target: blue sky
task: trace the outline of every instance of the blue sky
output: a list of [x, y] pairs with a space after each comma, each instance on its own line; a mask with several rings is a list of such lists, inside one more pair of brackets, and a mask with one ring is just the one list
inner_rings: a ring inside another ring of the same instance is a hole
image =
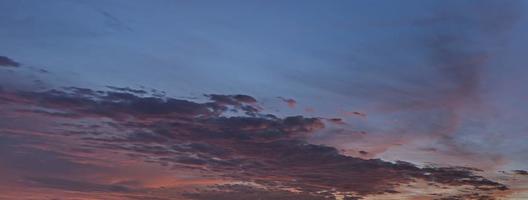
[[[528, 127], [524, 121], [528, 114], [528, 107], [524, 105], [528, 95], [524, 84], [528, 79], [524, 52], [528, 43], [525, 36], [528, 30], [525, 1], [297, 1], [172, 1], [78, 0], [26, 1], [0, 0], [0, 45], [0, 55], [20, 63], [21, 67], [0, 69], [1, 87], [15, 90], [34, 91], [71, 86], [105, 91], [107, 86], [163, 91], [170, 97], [199, 102], [209, 101], [206, 94], [248, 94], [258, 101], [260, 111], [283, 117], [299, 115], [321, 119], [340, 118], [342, 123], [327, 122], [326, 128], [314, 132], [302, 140], [308, 143], [336, 148], [343, 155], [365, 159], [402, 160], [421, 166], [432, 163], [444, 166], [461, 166], [481, 168], [490, 176], [496, 176], [499, 171], [523, 170], [527, 167]], [[289, 107], [284, 99], [293, 99]], [[245, 108], [237, 104], [233, 110]]]

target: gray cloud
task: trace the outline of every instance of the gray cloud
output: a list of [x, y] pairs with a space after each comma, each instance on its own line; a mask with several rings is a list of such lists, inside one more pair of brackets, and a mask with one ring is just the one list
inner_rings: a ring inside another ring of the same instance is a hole
[[5, 56], [0, 56], [0, 67], [19, 67], [20, 65], [21, 64]]

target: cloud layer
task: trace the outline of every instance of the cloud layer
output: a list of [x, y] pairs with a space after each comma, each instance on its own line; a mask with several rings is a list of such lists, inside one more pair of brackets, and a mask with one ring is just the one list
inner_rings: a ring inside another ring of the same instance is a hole
[[[4, 105], [3, 116], [23, 116], [42, 117], [55, 122], [63, 121], [62, 125], [55, 125], [53, 133], [43, 133], [44, 136], [61, 135], [80, 139], [83, 145], [94, 151], [101, 150], [117, 152], [135, 157], [146, 162], [155, 163], [175, 170], [182, 169], [195, 171], [205, 177], [256, 184], [269, 190], [284, 191], [294, 190], [314, 198], [333, 198], [336, 194], [360, 196], [395, 193], [398, 187], [420, 180], [449, 187], [471, 187], [474, 192], [489, 192], [507, 190], [506, 186], [474, 174], [473, 169], [456, 167], [419, 167], [406, 162], [391, 163], [376, 159], [368, 160], [341, 155], [336, 148], [307, 143], [305, 137], [326, 127], [323, 119], [298, 116], [280, 117], [260, 112], [255, 98], [244, 95], [207, 95], [210, 100], [202, 103], [167, 97], [154, 97], [143, 91], [123, 90], [98, 91], [85, 88], [70, 87], [59, 89], [40, 91], [15, 91], [3, 90], [0, 94], [0, 102]], [[32, 186], [84, 192], [108, 192], [127, 193], [130, 189], [125, 186], [77, 182], [73, 180], [46, 177], [44, 173], [41, 177], [32, 177], [28, 179]], [[207, 198], [206, 193], [187, 196], [197, 199]], [[229, 110], [238, 115], [227, 115]], [[88, 123], [92, 128], [85, 129]]]

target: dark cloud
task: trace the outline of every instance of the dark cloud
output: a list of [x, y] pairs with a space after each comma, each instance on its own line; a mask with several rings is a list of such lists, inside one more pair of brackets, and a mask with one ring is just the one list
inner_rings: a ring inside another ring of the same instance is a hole
[[309, 132], [325, 127], [322, 121], [316, 118], [305, 118], [301, 116], [292, 116], [282, 119], [268, 118], [246, 117], [221, 117], [213, 119], [208, 122], [208, 126], [216, 128], [218, 130], [229, 132], [235, 132], [240, 133], [249, 132], [278, 131], [285, 133]]
[[190, 199], [195, 200], [238, 200], [257, 199], [290, 200], [297, 200], [301, 199], [306, 200], [324, 200], [333, 199], [330, 195], [318, 194], [311, 194], [290, 192], [281, 190], [271, 190], [261, 189], [253, 187], [241, 185], [227, 185], [223, 186], [215, 187], [214, 190], [205, 190], [197, 192], [191, 193], [186, 193], [185, 196]]
[[27, 186], [34, 187], [41, 187], [57, 189], [65, 190], [69, 191], [86, 192], [128, 192], [132, 190], [126, 186], [122, 185], [110, 185], [102, 184], [72, 180], [64, 179], [60, 178], [42, 177], [29, 177], [25, 179], [31, 183]]
[[473, 194], [468, 194], [456, 195], [445, 197], [437, 198], [434, 200], [493, 200], [497, 199], [492, 196], [481, 194], [475, 193], [471, 193]]
[[183, 100], [168, 98], [165, 99], [156, 97], [140, 97], [130, 93], [122, 92], [108, 92], [96, 91], [80, 88], [68, 88], [65, 90], [53, 90], [42, 92], [34, 92], [20, 93], [18, 97], [23, 97], [24, 99], [42, 107], [61, 110], [67, 113], [74, 113], [86, 115], [103, 116], [115, 119], [121, 118], [132, 117], [138, 118], [145, 117], [165, 117], [186, 118], [207, 115], [212, 115], [213, 113], [209, 107], [205, 105]]
[[230, 95], [210, 94], [212, 95], [205, 95], [213, 101], [208, 104], [213, 107], [213, 109], [217, 112], [234, 111], [232, 112], [244, 111], [245, 114], [255, 116], [261, 109], [257, 104], [256, 106], [257, 100], [251, 96], [245, 95]]
[[[293, 116], [281, 118], [271, 115], [249, 113], [245, 115], [228, 117], [218, 110], [219, 106], [232, 105], [236, 109], [244, 109], [241, 104], [255, 104], [254, 98], [241, 95], [211, 95], [211, 102], [200, 103], [164, 97], [140, 96], [130, 92], [98, 91], [82, 88], [67, 88], [60, 90], [53, 90], [38, 92], [15, 92], [3, 91], [1, 95], [8, 103], [26, 107], [34, 107], [74, 115], [74, 119], [99, 120], [105, 117], [113, 122], [98, 123], [97, 128], [105, 127], [105, 131], [98, 134], [92, 134], [94, 130], [74, 130], [91, 148], [105, 149], [120, 152], [176, 169], [193, 169], [220, 178], [257, 183], [273, 190], [283, 190], [292, 188], [317, 199], [321, 191], [352, 192], [361, 195], [367, 195], [394, 192], [396, 187], [405, 184], [411, 183], [418, 179], [451, 186], [473, 186], [476, 191], [493, 191], [507, 189], [504, 185], [488, 180], [473, 173], [473, 169], [452, 167], [448, 168], [429, 167], [421, 168], [405, 162], [393, 163], [375, 159], [368, 160], [342, 155], [335, 148], [307, 143], [304, 137], [326, 126], [321, 118], [309, 118], [301, 116]], [[74, 182], [68, 180], [32, 178], [33, 182], [56, 188], [71, 190], [79, 190], [83, 185], [92, 190], [127, 190], [120, 187]], [[269, 192], [268, 195], [278, 195], [277, 198], [293, 199], [295, 194]], [[229, 199], [239, 193], [228, 193], [220, 194]], [[204, 194], [192, 197], [196, 199], [206, 199], [208, 195]], [[59, 130], [65, 131], [76, 126], [66, 126]], [[71, 118], [68, 114], [53, 117]], [[34, 112], [39, 115], [43, 112]]]
[[353, 111], [349, 112], [345, 112], [344, 114], [348, 116], [353, 116], [366, 117], [367, 115], [367, 114], [362, 112], [356, 111]]
[[528, 175], [528, 171], [524, 170], [515, 170], [513, 171], [515, 174], [522, 175]]
[[34, 144], [40, 144], [50, 142], [40, 136], [23, 136], [19, 133], [2, 130], [0, 132], [0, 159], [5, 162], [0, 163], [0, 168], [5, 168], [14, 171], [20, 171], [32, 174], [43, 174], [51, 176], [60, 176], [66, 174], [85, 173], [89, 174], [104, 169], [97, 166], [84, 163], [80, 163], [76, 161], [78, 158], [71, 155], [66, 152], [58, 152], [39, 148], [38, 146], [34, 146]]
[[5, 56], [0, 56], [0, 67], [19, 67], [20, 65], [21, 64]]
[[293, 108], [295, 108], [297, 104], [297, 101], [295, 99], [280, 97], [278, 98], [280, 99], [288, 105], [288, 107]]
[[344, 125], [346, 124], [343, 119], [339, 118], [331, 118], [326, 120], [328, 121], [338, 125]]
[[107, 86], [107, 88], [118, 91], [123, 92], [127, 92], [136, 94], [140, 95], [149, 93], [147, 91], [140, 89], [135, 89], [127, 87], [121, 87]]

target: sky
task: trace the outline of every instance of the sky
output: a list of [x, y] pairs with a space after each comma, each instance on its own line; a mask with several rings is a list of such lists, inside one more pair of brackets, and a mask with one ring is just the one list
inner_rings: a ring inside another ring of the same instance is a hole
[[333, 200], [454, 200], [458, 199], [499, 200], [528, 199], [528, 126], [525, 120], [528, 116], [527, 62], [528, 2], [520, 0], [441, 0], [274, 1], [72, 0], [0, 0], [0, 166], [0, 200], [96, 200], [100, 199], [193, 200], [282, 199]]

